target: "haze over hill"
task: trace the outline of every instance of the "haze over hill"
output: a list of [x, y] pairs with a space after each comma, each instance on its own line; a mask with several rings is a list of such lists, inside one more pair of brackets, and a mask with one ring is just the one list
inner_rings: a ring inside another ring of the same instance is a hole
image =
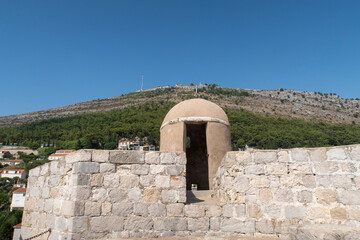
[[343, 99], [334, 93], [306, 92], [282, 89], [272, 90], [261, 90], [241, 89], [223, 88], [219, 87], [214, 84], [198, 86], [185, 86], [177, 85], [173, 87], [160, 87], [139, 92], [135, 92], [111, 98], [102, 99], [79, 103], [67, 106], [40, 111], [0, 117], [0, 126], [12, 126], [41, 120], [45, 120], [73, 116], [86, 113], [104, 112], [143, 104], [151, 101], [158, 103], [172, 102], [177, 103], [187, 99], [198, 97], [204, 98], [216, 103], [226, 109], [238, 110], [243, 109], [263, 115], [275, 116], [287, 118], [296, 118], [314, 121], [321, 121], [335, 123], [358, 124], [360, 121], [358, 112], [360, 103], [359, 99]]

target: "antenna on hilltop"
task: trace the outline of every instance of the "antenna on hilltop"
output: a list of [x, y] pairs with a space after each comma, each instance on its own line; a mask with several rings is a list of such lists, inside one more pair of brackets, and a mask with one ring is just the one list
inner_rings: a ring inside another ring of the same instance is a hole
[[144, 75], [142, 73], [142, 80], [141, 87], [141, 91], [143, 91], [143, 83]]

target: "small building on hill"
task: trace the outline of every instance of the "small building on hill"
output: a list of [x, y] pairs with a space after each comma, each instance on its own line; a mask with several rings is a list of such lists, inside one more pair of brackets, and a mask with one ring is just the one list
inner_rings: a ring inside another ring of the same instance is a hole
[[14, 209], [19, 210], [23, 210], [24, 208], [25, 199], [26, 193], [26, 188], [19, 188], [13, 192], [11, 205], [10, 210], [12, 211]]
[[3, 178], [13, 178], [17, 177], [21, 179], [25, 179], [26, 177], [26, 173], [24, 169], [4, 169], [0, 171], [0, 177]]
[[77, 151], [74, 149], [59, 149], [61, 150], [57, 150], [54, 154], [51, 154], [48, 158], [48, 160], [60, 160], [65, 158], [65, 156], [71, 153]]
[[23, 160], [4, 160], [0, 161], [0, 163], [3, 165], [7, 164], [12, 166], [21, 164], [22, 162], [23, 164]]

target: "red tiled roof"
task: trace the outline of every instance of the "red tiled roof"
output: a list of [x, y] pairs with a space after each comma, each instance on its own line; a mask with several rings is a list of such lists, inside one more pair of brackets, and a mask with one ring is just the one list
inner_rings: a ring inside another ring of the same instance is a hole
[[24, 169], [2, 169], [4, 170], [0, 171], [0, 173], [4, 173], [8, 174], [8, 171], [20, 171], [20, 173], [23, 173]]
[[14, 226], [12, 227], [17, 228], [22, 226], [22, 223], [20, 223]]
[[18, 189], [13, 192], [14, 193], [26, 193], [26, 188], [20, 188]]
[[49, 155], [51, 156], [64, 156], [69, 155], [65, 153], [63, 154], [54, 154], [56, 153]]

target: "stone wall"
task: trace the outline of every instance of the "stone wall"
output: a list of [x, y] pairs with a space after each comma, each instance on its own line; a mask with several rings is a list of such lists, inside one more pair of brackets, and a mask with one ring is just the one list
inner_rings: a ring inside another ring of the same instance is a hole
[[28, 190], [23, 217], [22, 234], [23, 239], [39, 234], [51, 228], [51, 234], [45, 234], [38, 239], [103, 239], [143, 236], [158, 236], [164, 234], [166, 228], [181, 229], [183, 220], [178, 216], [178, 212], [183, 206], [186, 199], [186, 181], [184, 176], [186, 160], [184, 153], [179, 153], [124, 151], [81, 150], [66, 156], [65, 160], [55, 161], [45, 164], [30, 171], [28, 182]]
[[214, 180], [215, 191], [220, 201], [232, 204], [234, 208], [244, 209], [237, 220], [253, 221], [255, 226], [255, 233], [276, 234], [285, 238], [289, 237], [289, 226], [299, 226], [309, 224], [322, 224], [345, 225], [356, 229], [360, 229], [360, 145], [324, 148], [279, 150], [259, 150], [240, 152], [227, 152]]

